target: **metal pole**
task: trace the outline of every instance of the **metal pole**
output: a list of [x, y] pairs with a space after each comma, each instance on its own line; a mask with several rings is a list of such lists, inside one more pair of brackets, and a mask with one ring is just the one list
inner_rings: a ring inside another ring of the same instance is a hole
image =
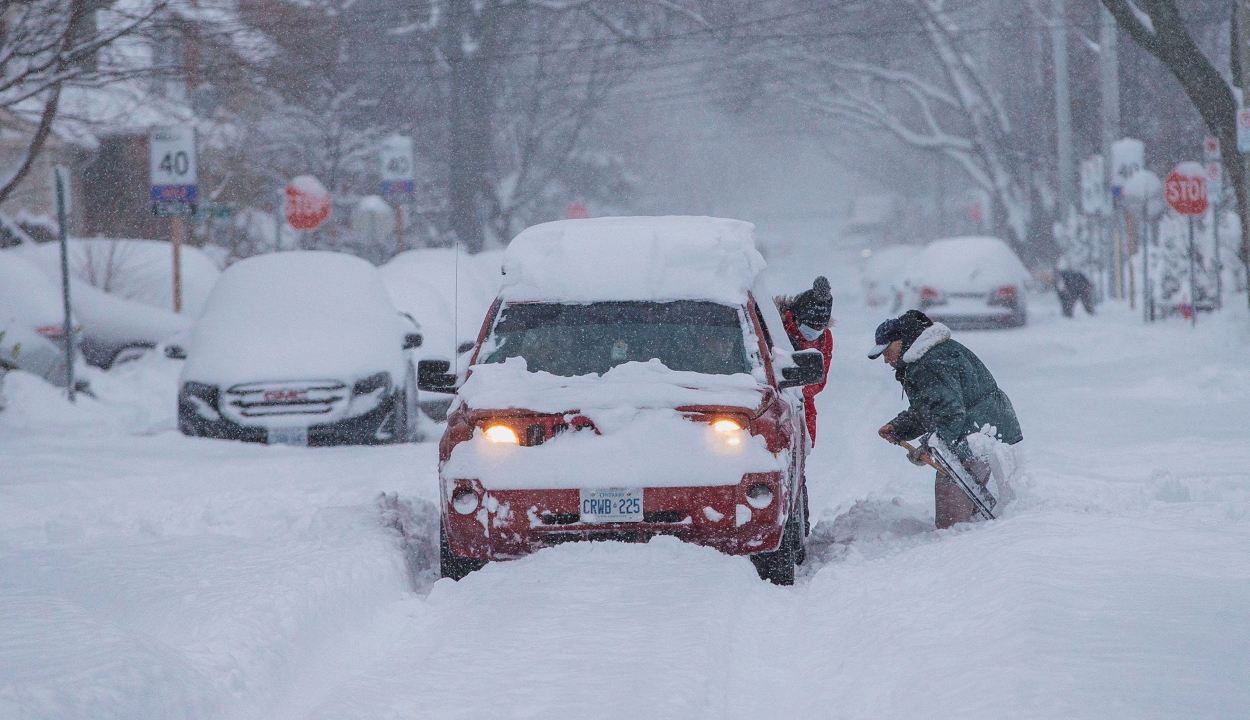
[[1222, 268], [1220, 246], [1220, 236], [1219, 232], [1220, 218], [1221, 213], [1217, 204], [1212, 204], [1211, 209], [1213, 217], [1213, 224], [1212, 228], [1213, 236], [1214, 254], [1213, 258], [1216, 280], [1216, 300], [1215, 298], [1216, 309], [1222, 310]]
[[[1238, 37], [1240, 47], [1234, 50], [1239, 53], [1240, 66], [1242, 71], [1243, 99], [1250, 85], [1248, 81], [1250, 77], [1250, 0], [1239, 0], [1235, 3], [1236, 21], [1238, 25]], [[1250, 249], [1250, 228], [1241, 227], [1241, 256], [1246, 273], [1247, 285], [1247, 302], [1250, 306], [1250, 252], [1244, 252]], [[1246, 189], [1246, 195], [1250, 197], [1250, 170], [1245, 169], [1250, 161], [1250, 154], [1243, 154], [1243, 174], [1240, 179]], [[1243, 208], [1242, 217], [1246, 215]]]
[[[173, 276], [173, 308], [175, 313], [180, 313], [182, 309], [182, 289], [181, 246], [184, 229], [184, 221], [182, 215], [177, 215], [171, 218], [171, 233]], [[179, 206], [177, 210], [183, 210]]]
[[[1102, 118], [1102, 153], [1105, 159], [1104, 176], [1108, 190], [1116, 186], [1115, 167], [1112, 154], [1112, 145], [1120, 133], [1120, 112], [1118, 70], [1118, 41], [1116, 21], [1105, 6], [1100, 5], [1099, 45], [1101, 110]], [[1114, 296], [1121, 300], [1125, 298], [1124, 263], [1132, 264], [1125, 252], [1125, 225], [1123, 209], [1113, 193], [1111, 215], [1103, 222], [1110, 227], [1113, 250], [1114, 271], [1112, 275]]]
[[1061, 219], [1067, 219], [1074, 196], [1073, 189], [1074, 173], [1072, 143], [1071, 114], [1066, 26], [1065, 0], [1052, 0], [1052, 16], [1051, 21], [1053, 58], [1054, 62], [1057, 141], [1057, 164]]
[[278, 198], [275, 208], [275, 251], [281, 251], [282, 247], [282, 233], [281, 226], [283, 221], [285, 193], [284, 189], [279, 189]]
[[1153, 319], [1153, 292], [1149, 282], [1149, 271], [1150, 221], [1147, 213], [1148, 201], [1144, 200], [1142, 206], [1142, 216], [1143, 220], [1142, 231], [1142, 250], [1143, 278], [1142, 287], [1144, 320], [1150, 323]]
[[394, 210], [396, 217], [397, 255], [405, 251], [405, 236], [404, 215], [401, 202], [396, 202]]
[[1188, 215], [1189, 237], [1189, 270], [1190, 292], [1191, 324], [1196, 327], [1197, 308], [1196, 299], [1195, 264], [1194, 223], [1194, 215]]
[[71, 306], [68, 249], [67, 217], [65, 180], [66, 170], [57, 165], [54, 169], [54, 180], [56, 199], [62, 282], [64, 321], [63, 330], [64, 336], [68, 399], [75, 403], [74, 350], [74, 335], [72, 325], [72, 310]]

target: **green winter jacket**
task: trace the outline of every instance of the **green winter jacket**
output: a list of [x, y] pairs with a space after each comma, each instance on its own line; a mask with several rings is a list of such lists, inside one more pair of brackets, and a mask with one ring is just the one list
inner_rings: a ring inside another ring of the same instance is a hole
[[965, 438], [987, 424], [996, 427], [998, 439], [1011, 445], [1022, 441], [1021, 428], [1008, 396], [1000, 389], [990, 372], [974, 354], [959, 342], [950, 339], [950, 330], [942, 324], [934, 324], [923, 332], [902, 355], [897, 372], [911, 406], [891, 421], [898, 439], [910, 440], [933, 431], [964, 460], [970, 456]]

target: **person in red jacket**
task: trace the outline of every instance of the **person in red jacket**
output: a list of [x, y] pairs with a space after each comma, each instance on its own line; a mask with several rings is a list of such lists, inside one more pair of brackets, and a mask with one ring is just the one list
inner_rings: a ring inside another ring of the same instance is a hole
[[817, 276], [811, 288], [792, 298], [781, 298], [778, 303], [786, 332], [795, 350], [819, 349], [824, 359], [825, 379], [817, 384], [803, 386], [802, 391], [804, 400], [806, 425], [810, 442], [815, 446], [817, 414], [814, 397], [823, 390], [826, 384], [834, 348], [834, 342], [830, 329], [833, 300], [828, 280], [823, 276]]

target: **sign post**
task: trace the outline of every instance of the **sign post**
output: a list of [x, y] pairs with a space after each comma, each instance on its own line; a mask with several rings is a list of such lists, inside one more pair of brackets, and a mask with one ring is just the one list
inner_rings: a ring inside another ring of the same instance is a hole
[[397, 254], [405, 251], [405, 231], [402, 207], [402, 197], [414, 193], [415, 181], [413, 154], [413, 142], [410, 137], [395, 135], [383, 141], [380, 152], [381, 168], [381, 191], [383, 195], [400, 195], [400, 200], [395, 203]]
[[1196, 299], [1194, 218], [1205, 213], [1209, 206], [1205, 174], [1202, 167], [1194, 163], [1181, 163], [1167, 178], [1164, 185], [1166, 203], [1177, 213], [1187, 217], [1189, 234], [1189, 269], [1191, 322], [1196, 325], [1197, 310]]
[[76, 401], [74, 366], [74, 337], [72, 322], [68, 253], [67, 209], [68, 174], [67, 169], [59, 165], [54, 167], [54, 179], [60, 255], [64, 319], [63, 332], [65, 344], [65, 357], [68, 398], [71, 403]]
[[181, 245], [185, 228], [184, 218], [194, 214], [198, 197], [198, 176], [195, 129], [188, 126], [155, 126], [149, 135], [151, 194], [154, 214], [160, 217], [171, 217], [172, 272], [174, 313], [180, 313], [182, 308]]
[[1219, 138], [1209, 136], [1204, 139], [1204, 160], [1206, 164], [1208, 195], [1212, 210], [1213, 261], [1216, 277], [1216, 309], [1222, 309], [1222, 271], [1220, 230], [1221, 210], [1223, 199], [1222, 159]]

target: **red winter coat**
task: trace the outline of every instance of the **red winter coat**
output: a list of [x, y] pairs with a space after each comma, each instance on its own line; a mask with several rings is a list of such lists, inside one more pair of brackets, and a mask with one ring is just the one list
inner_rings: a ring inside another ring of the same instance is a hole
[[831, 332], [827, 327], [816, 340], [808, 341], [801, 334], [791, 311], [786, 310], [783, 315], [783, 323], [793, 347], [797, 350], [819, 349], [824, 360], [825, 379], [818, 383], [802, 387], [805, 410], [805, 418], [809, 437], [814, 447], [816, 435], [817, 415], [814, 397], [823, 390], [827, 381], [834, 348], [834, 343]]

